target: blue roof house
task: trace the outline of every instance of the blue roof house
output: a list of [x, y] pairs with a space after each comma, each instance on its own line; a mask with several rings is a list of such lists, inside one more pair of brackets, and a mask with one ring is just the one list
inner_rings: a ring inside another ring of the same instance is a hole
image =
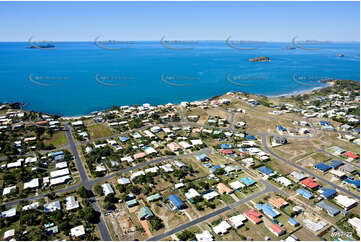
[[246, 135], [245, 138], [249, 140], [256, 140], [258, 139], [254, 136], [250, 135]]
[[263, 167], [258, 168], [258, 171], [266, 175], [270, 175], [275, 172], [274, 171], [274, 170], [271, 169], [265, 166], [261, 166]]
[[233, 148], [232, 144], [221, 144], [221, 149], [232, 149]]
[[360, 188], [360, 180], [352, 180], [347, 178], [342, 181], [344, 181], [352, 185], [357, 188]]
[[172, 196], [171, 194], [168, 198], [170, 202], [173, 206], [173, 209], [171, 210], [176, 210], [176, 209], [180, 210], [186, 207], [185, 203], [176, 195], [174, 193]]
[[274, 218], [275, 218], [280, 215], [280, 213], [272, 208], [269, 204], [256, 204], [256, 208], [259, 210], [260, 210], [269, 217], [273, 219]]
[[253, 179], [249, 177], [245, 177], [243, 178], [242, 178], [239, 180], [247, 186], [250, 186], [256, 183], [257, 182]]
[[330, 204], [330, 203], [326, 201], [322, 201], [318, 203], [317, 202], [316, 206], [323, 209], [327, 211], [327, 213], [331, 216], [335, 216], [340, 213], [340, 210]]
[[291, 218], [288, 220], [288, 223], [295, 227], [299, 225], [299, 224], [295, 219]]
[[309, 191], [302, 189], [297, 189], [296, 192], [298, 194], [306, 198], [306, 199], [310, 199], [313, 198], [312, 192], [311, 194]]
[[323, 163], [318, 163], [314, 165], [315, 168], [323, 172], [325, 172], [331, 169], [331, 166], [328, 165]]
[[330, 123], [327, 121], [321, 121], [319, 122], [321, 126], [332, 126], [331, 123]]
[[334, 197], [335, 195], [336, 197], [337, 191], [334, 189], [321, 188], [321, 196], [325, 198], [325, 199], [329, 199]]
[[217, 170], [221, 168], [221, 166], [220, 165], [216, 165], [214, 166], [210, 169], [211, 174], [212, 173], [213, 173]]
[[333, 160], [332, 159], [331, 164], [330, 166], [334, 169], [336, 169], [342, 165], [343, 165], [343, 162], [339, 160]]
[[282, 132], [286, 132], [287, 130], [287, 129], [280, 125], [277, 125], [277, 130]]
[[197, 156], [197, 159], [200, 161], [204, 161], [208, 160], [208, 156], [207, 158], [206, 154], [201, 154]]
[[127, 137], [119, 137], [119, 138], [121, 142], [125, 142], [129, 140], [129, 138]]

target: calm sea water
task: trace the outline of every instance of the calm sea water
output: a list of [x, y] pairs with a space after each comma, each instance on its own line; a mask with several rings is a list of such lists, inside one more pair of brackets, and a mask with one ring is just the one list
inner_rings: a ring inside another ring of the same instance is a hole
[[[27, 109], [69, 116], [87, 114], [96, 110], [101, 110], [116, 105], [125, 105], [149, 103], [154, 104], [178, 103], [182, 101], [200, 100], [231, 91], [240, 91], [271, 96], [276, 95], [294, 93], [322, 86], [317, 80], [327, 78], [350, 79], [360, 81], [360, 43], [330, 43], [307, 46], [318, 50], [307, 50], [298, 48], [293, 50], [283, 49], [291, 43], [272, 43], [232, 44], [239, 48], [257, 48], [249, 50], [241, 50], [232, 48], [222, 41], [209, 41], [179, 44], [166, 44], [167, 48], [158, 41], [150, 42], [121, 43], [117, 45], [103, 45], [110, 49], [100, 48], [92, 42], [55, 43], [55, 49], [28, 49], [29, 43], [0, 43], [0, 102], [16, 101], [25, 103]], [[272, 62], [249, 62], [248, 58], [268, 56]], [[337, 57], [341, 52], [345, 57]]]

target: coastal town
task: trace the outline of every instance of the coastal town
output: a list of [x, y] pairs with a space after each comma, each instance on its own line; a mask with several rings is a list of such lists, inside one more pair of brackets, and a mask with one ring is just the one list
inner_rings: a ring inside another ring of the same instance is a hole
[[344, 80], [332, 80], [327, 87], [295, 95], [269, 97], [238, 92], [232, 92], [200, 101], [184, 101], [178, 104], [151, 105], [147, 103], [139, 105], [119, 106], [78, 117], [66, 117], [27, 110], [19, 103], [0, 103], [0, 193], [1, 203], [0, 236], [2, 240], [99, 240], [204, 241], [277, 240], [281, 241], [360, 240], [360, 95], [359, 82]]

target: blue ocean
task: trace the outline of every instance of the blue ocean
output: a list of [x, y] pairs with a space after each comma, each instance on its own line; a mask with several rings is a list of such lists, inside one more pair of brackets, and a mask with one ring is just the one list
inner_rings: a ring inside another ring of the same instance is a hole
[[[319, 82], [320, 79], [345, 79], [360, 80], [360, 43], [316, 43], [304, 48], [286, 49], [293, 43], [238, 43], [230, 44], [223, 41], [200, 41], [192, 43], [162, 43], [158, 41], [144, 41], [146, 42], [106, 43], [102, 46], [93, 42], [63, 42], [54, 44], [55, 48], [28, 48], [30, 43], [24, 42], [0, 43], [0, 102], [21, 102], [25, 104], [25, 109], [69, 116], [85, 115], [91, 112], [105, 109], [115, 105], [127, 105], [149, 103], [154, 105], [206, 99], [230, 91], [239, 91], [272, 96], [296, 93], [326, 85]], [[270, 57], [270, 62], [250, 62], [249, 58], [264, 56]]]

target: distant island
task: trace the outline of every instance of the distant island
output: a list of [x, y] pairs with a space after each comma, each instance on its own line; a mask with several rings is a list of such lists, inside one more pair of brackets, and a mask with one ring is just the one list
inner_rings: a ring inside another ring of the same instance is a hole
[[261, 56], [262, 57], [258, 57], [249, 59], [250, 62], [269, 62], [270, 60], [270, 58], [269, 57]]
[[42, 45], [32, 45], [27, 48], [55, 48], [55, 45], [49, 44], [44, 44]]

